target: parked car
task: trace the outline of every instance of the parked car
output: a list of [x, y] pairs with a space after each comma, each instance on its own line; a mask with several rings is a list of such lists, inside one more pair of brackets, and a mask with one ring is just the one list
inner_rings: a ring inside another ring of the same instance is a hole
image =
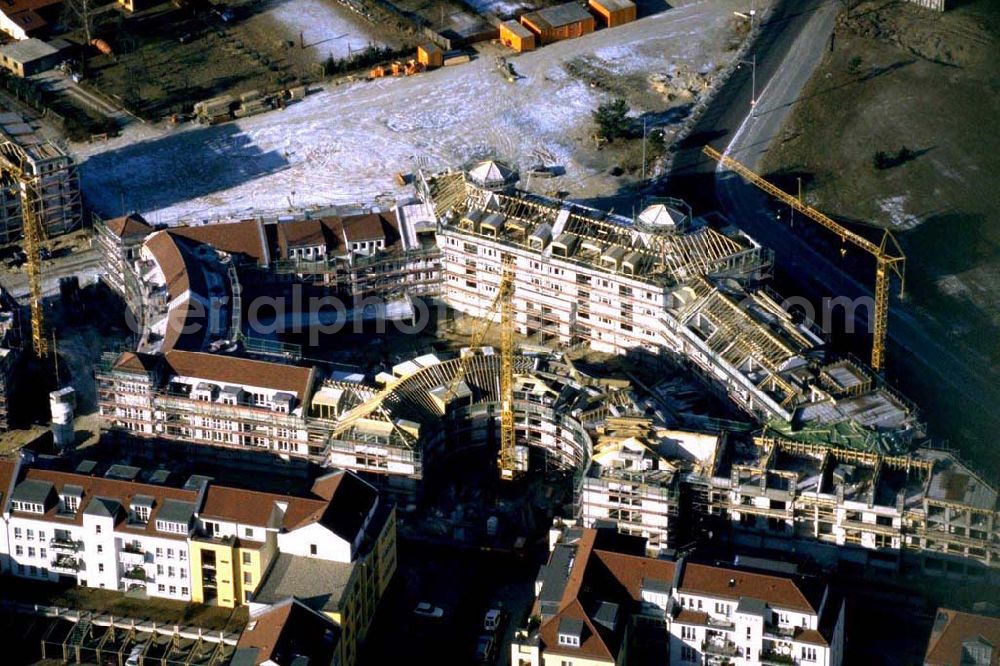
[[494, 640], [492, 636], [488, 635], [482, 635], [478, 637], [474, 658], [476, 663], [483, 664], [491, 662], [493, 658], [494, 646]]
[[414, 609], [414, 614], [422, 617], [433, 618], [439, 618], [443, 617], [444, 613], [443, 609], [435, 606], [427, 602], [419, 602]]
[[499, 609], [490, 609], [486, 614], [484, 620], [484, 630], [490, 632], [494, 632], [501, 626], [503, 619], [503, 612]]

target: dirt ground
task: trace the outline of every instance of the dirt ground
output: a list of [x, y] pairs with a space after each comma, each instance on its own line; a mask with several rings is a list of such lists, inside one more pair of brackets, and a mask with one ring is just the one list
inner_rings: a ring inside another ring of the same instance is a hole
[[[544, 181], [542, 188], [580, 198], [607, 197], [636, 182], [638, 174], [621, 170], [618, 148], [599, 150], [594, 146], [591, 112], [602, 102], [624, 92], [635, 115], [648, 117], [653, 135], [659, 123], [676, 124], [703, 91], [702, 76], [709, 77], [732, 58], [733, 36], [739, 28], [732, 11], [744, 6], [742, 0], [687, 0], [634, 22], [516, 56], [487, 44], [472, 62], [410, 77], [360, 81], [313, 91], [306, 99], [279, 111], [213, 127], [132, 124], [121, 136], [100, 144], [74, 144], [71, 148], [81, 162], [84, 188], [89, 202], [100, 211], [138, 210], [155, 222], [211, 219], [298, 207], [370, 201], [381, 195], [411, 194], [393, 183], [393, 174], [424, 164], [430, 168], [456, 167], [484, 157], [502, 157], [525, 169], [540, 163], [561, 168], [563, 175]], [[506, 53], [520, 78], [509, 84], [495, 68], [494, 55]], [[594, 81], [587, 68], [615, 81], [614, 86]], [[642, 148], [637, 140], [628, 149]]]
[[329, 57], [346, 58], [370, 45], [399, 46], [403, 37], [393, 30], [369, 23], [332, 0], [246, 0], [230, 3], [232, 18], [225, 22], [217, 14], [176, 9], [168, 3], [123, 19], [115, 12], [103, 12], [96, 31], [114, 48], [114, 54], [91, 57], [89, 85], [117, 99], [146, 119], [158, 120], [170, 114], [187, 112], [195, 102], [230, 92], [243, 92], [257, 89], [269, 91], [305, 80], [321, 78], [321, 62]]
[[[926, 311], [943, 324], [963, 353], [987, 373], [1000, 369], [1000, 199], [995, 185], [1000, 159], [995, 147], [1000, 100], [1000, 5], [986, 0], [972, 0], [940, 15], [896, 0], [865, 0], [838, 21], [834, 52], [828, 54], [808, 85], [783, 134], [783, 143], [774, 145], [764, 161], [765, 172], [792, 192], [801, 176], [807, 201], [836, 217], [895, 229], [908, 256], [907, 289], [912, 306]], [[1000, 460], [991, 443], [996, 433], [979, 433], [965, 414], [954, 414], [955, 430], [944, 435], [1000, 472]], [[915, 384], [906, 390], [932, 413], [944, 400], [932, 387]], [[897, 159], [904, 148], [911, 153], [881, 169], [875, 165], [877, 151]]]

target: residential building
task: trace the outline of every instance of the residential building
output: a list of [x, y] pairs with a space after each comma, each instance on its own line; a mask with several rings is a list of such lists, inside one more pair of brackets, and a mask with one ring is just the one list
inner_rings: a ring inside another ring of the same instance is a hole
[[332, 620], [310, 608], [297, 599], [291, 597], [279, 603], [258, 609], [251, 613], [249, 623], [241, 635], [231, 662], [232, 666], [326, 666], [340, 666], [342, 662], [340, 652], [340, 629]]
[[[68, 578], [82, 586], [144, 593], [150, 596], [229, 607], [281, 603], [288, 595], [272, 600], [270, 594], [290, 577], [288, 563], [343, 572], [343, 585], [324, 578], [319, 612], [334, 599], [326, 615], [338, 625], [342, 664], [355, 664], [357, 650], [396, 567], [395, 509], [381, 499], [376, 489], [349, 472], [335, 471], [316, 479], [307, 493], [300, 495], [277, 494], [222, 485], [207, 477], [192, 476], [180, 487], [164, 483], [164, 473], [150, 474], [136, 467], [115, 464], [97, 476], [95, 463], [85, 461], [79, 470], [52, 469], [24, 455], [17, 460], [0, 460], [0, 498], [3, 521], [0, 531], [0, 572], [20, 577], [52, 581]], [[299, 595], [307, 606], [316, 600], [316, 578], [310, 578]]]
[[948, 609], [940, 608], [937, 612], [924, 659], [924, 666], [998, 666], [1000, 662], [1000, 618]]
[[499, 30], [499, 38], [502, 44], [518, 52], [524, 52], [534, 50], [535, 46], [535, 34], [523, 26], [515, 20], [512, 19], [501, 22]]
[[0, 30], [16, 40], [24, 40], [45, 34], [49, 29], [49, 25], [57, 19], [63, 5], [62, 0], [10, 0], [0, 10]]
[[[51, 237], [79, 228], [82, 220], [82, 204], [78, 171], [74, 160], [62, 147], [45, 138], [18, 113], [0, 110], [0, 160], [6, 161], [35, 181], [33, 189], [37, 205], [37, 214], [45, 233]], [[21, 200], [24, 183], [9, 183], [0, 189], [0, 242], [8, 243], [18, 239], [22, 231]]]
[[538, 666], [557, 663], [624, 664], [634, 650], [657, 662], [673, 664], [731, 664], [745, 666], [770, 663], [837, 666], [843, 662], [844, 603], [821, 580], [721, 565], [648, 558], [636, 553], [636, 544], [615, 539], [604, 530], [568, 528], [554, 540], [548, 563], [541, 568], [535, 587], [536, 599], [532, 614], [539, 618], [537, 629], [517, 631], [511, 649], [511, 666]]
[[631, 0], [589, 0], [588, 5], [589, 9], [601, 17], [606, 27], [615, 27], [636, 20], [637, 7]]
[[271, 453], [278, 456], [305, 458], [323, 453], [312, 450], [306, 414], [318, 379], [316, 369], [222, 355], [183, 351], [174, 349], [158, 356], [128, 351], [107, 360], [97, 372], [99, 412], [104, 430], [137, 438], [161, 438], [202, 445]]

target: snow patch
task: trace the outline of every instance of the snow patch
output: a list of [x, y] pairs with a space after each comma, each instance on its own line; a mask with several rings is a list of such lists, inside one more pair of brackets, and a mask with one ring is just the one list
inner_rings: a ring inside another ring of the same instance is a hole
[[904, 208], [907, 200], [907, 196], [896, 196], [882, 199], [877, 202], [881, 210], [888, 215], [891, 223], [897, 230], [906, 230], [914, 228], [919, 225], [920, 221], [917, 216], [907, 213]]

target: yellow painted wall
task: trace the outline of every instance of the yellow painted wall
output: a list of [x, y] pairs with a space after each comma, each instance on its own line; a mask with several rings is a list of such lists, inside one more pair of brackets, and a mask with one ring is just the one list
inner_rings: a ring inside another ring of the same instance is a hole
[[237, 575], [238, 569], [235, 550], [231, 545], [194, 539], [190, 544], [190, 557], [192, 576], [192, 591], [193, 601], [205, 604], [205, 591], [203, 587], [203, 552], [214, 552], [216, 559], [216, 574], [217, 596], [215, 603], [220, 606], [231, 608], [242, 603], [238, 593], [239, 584]]

